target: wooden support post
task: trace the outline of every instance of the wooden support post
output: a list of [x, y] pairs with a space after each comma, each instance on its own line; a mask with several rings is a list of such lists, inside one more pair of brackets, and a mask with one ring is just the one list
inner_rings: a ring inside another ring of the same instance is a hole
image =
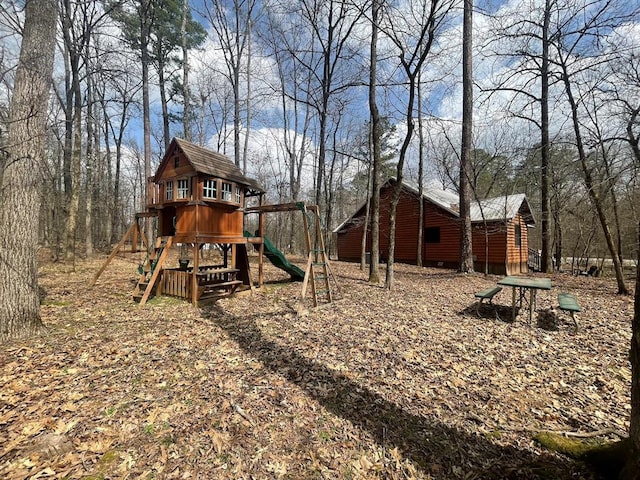
[[136, 217], [133, 230], [131, 236], [131, 253], [136, 253], [138, 252], [139, 232], [139, 227], [138, 220]]
[[264, 227], [264, 213], [260, 212], [259, 215], [259, 236], [262, 240], [259, 246], [259, 261], [258, 284], [259, 288], [263, 287], [264, 279], [264, 234], [265, 236]]
[[231, 268], [234, 268], [235, 270], [237, 263], [237, 251], [236, 244], [231, 244]]
[[147, 301], [156, 282], [162, 270], [163, 265], [168, 255], [169, 250], [172, 244], [172, 237], [168, 237], [167, 243], [164, 247], [160, 256], [157, 260], [151, 277], [140, 301], [139, 306], [143, 306]]
[[198, 301], [198, 283], [197, 274], [199, 270], [199, 244], [194, 242], [193, 259], [193, 268], [191, 288], [192, 300], [192, 304], [197, 307]]
[[139, 232], [139, 226], [136, 220], [129, 228], [118, 243], [114, 248], [109, 256], [100, 269], [89, 283], [89, 287], [93, 287], [100, 276], [115, 257], [126, 241], [128, 237], [133, 235], [133, 232]]

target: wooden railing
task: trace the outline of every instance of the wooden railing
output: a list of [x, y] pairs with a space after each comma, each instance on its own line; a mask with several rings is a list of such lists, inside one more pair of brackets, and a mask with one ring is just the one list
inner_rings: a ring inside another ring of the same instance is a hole
[[[196, 274], [198, 287], [198, 299], [217, 290], [222, 289], [230, 291], [234, 291], [241, 282], [236, 280], [237, 269], [226, 268], [222, 268], [215, 266], [201, 266]], [[193, 276], [193, 271], [190, 267], [188, 270], [168, 269], [164, 269], [162, 275], [162, 286], [161, 293], [165, 295], [188, 299], [191, 299], [191, 288]]]
[[181, 298], [189, 299], [191, 290], [191, 281], [192, 275], [190, 272], [172, 269], [163, 269], [162, 286], [162, 293], [165, 295], [173, 296]]
[[147, 207], [152, 207], [161, 204], [162, 202], [160, 187], [161, 186], [153, 182], [153, 177], [147, 178], [146, 203]]

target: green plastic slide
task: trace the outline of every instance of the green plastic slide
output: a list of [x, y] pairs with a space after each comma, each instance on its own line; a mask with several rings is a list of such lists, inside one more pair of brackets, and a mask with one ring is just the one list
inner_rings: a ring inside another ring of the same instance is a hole
[[[275, 247], [275, 246], [265, 235], [264, 240], [264, 254], [271, 263], [278, 268], [283, 270], [288, 273], [293, 281], [302, 281], [304, 278], [304, 271], [297, 266], [289, 262], [281, 251]], [[247, 231], [244, 231], [244, 237], [256, 237]]]

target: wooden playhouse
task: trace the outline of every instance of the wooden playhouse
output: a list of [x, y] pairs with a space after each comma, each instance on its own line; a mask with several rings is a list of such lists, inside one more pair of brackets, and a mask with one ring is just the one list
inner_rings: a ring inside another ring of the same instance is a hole
[[[242, 285], [254, 288], [247, 250], [248, 244], [253, 244], [259, 252], [258, 286], [263, 284], [263, 257], [290, 274], [293, 279], [303, 281], [303, 300], [308, 282], [312, 287], [314, 306], [317, 302], [314, 265], [324, 265], [321, 277], [326, 278], [327, 259], [322, 246], [322, 258], [318, 259], [317, 248], [312, 249], [310, 230], [316, 227], [316, 238], [321, 239], [317, 207], [301, 204], [279, 205], [262, 205], [264, 192], [256, 181], [244, 175], [236, 165], [226, 156], [174, 137], [154, 175], [148, 181], [146, 211], [136, 215], [135, 220], [92, 281], [92, 286], [110, 262], [128, 240], [136, 251], [138, 239], [144, 240], [140, 226], [141, 219], [152, 217], [155, 225], [155, 243], [151, 249], [147, 246], [147, 254], [139, 269], [139, 277], [132, 297], [142, 305], [153, 295], [167, 295], [185, 299], [196, 305], [224, 294], [232, 294]], [[310, 260], [313, 249], [313, 261], [308, 260], [306, 272], [289, 263], [281, 252], [276, 249], [264, 235], [264, 213], [290, 210], [299, 208], [304, 214]], [[222, 253], [222, 261], [213, 265], [203, 262], [202, 250], [217, 247]], [[249, 235], [244, 228], [245, 214], [259, 214], [258, 229], [255, 235]], [[179, 244], [182, 258], [180, 264], [170, 265], [168, 261], [171, 248]], [[247, 199], [257, 197], [252, 206], [247, 208]], [[315, 223], [308, 223], [309, 215], [315, 216]], [[326, 289], [330, 290], [326, 279]]]

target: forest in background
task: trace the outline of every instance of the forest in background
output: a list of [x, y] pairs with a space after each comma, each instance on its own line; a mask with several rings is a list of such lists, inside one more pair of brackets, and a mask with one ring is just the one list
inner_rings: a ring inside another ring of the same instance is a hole
[[[550, 273], [553, 249], [558, 258], [568, 237], [567, 218], [580, 224], [574, 212], [584, 207], [593, 223], [597, 223], [615, 273], [619, 299], [629, 294], [622, 266], [628, 249], [625, 218], [637, 218], [638, 117], [640, 113], [637, 10], [634, 5], [611, 0], [474, 6], [472, 2], [396, 2], [376, 0], [364, 6], [344, 1], [284, 3], [243, 1], [197, 5], [158, 3], [152, 1], [72, 3], [68, 0], [33, 0], [23, 3], [2, 2], [2, 88], [6, 95], [0, 168], [0, 342], [39, 337], [45, 330], [40, 312], [41, 292], [38, 245], [52, 246], [53, 258], [73, 261], [80, 252], [90, 258], [95, 248], [116, 238], [128, 214], [144, 208], [144, 186], [158, 156], [172, 135], [172, 122], [181, 125], [182, 136], [193, 139], [193, 124], [198, 114], [192, 82], [199, 57], [203, 65], [217, 65], [233, 93], [223, 102], [232, 114], [208, 141], [230, 154], [238, 167], [259, 179], [277, 201], [282, 197], [312, 201], [322, 207], [329, 228], [353, 191], [358, 172], [371, 193], [371, 257], [368, 288], [378, 284], [379, 183], [387, 165], [399, 180], [392, 194], [385, 288], [392, 291], [396, 209], [402, 181], [416, 171], [419, 194], [428, 180], [458, 189], [461, 232], [459, 273], [472, 273], [470, 202], [492, 191], [510, 191], [526, 165], [534, 174], [525, 181], [539, 196], [541, 260], [543, 272]], [[640, 269], [636, 268], [634, 310], [631, 322], [631, 388], [629, 440], [613, 447], [624, 449], [622, 479], [638, 479], [640, 470]], [[263, 112], [270, 110], [269, 129], [281, 129], [285, 155], [270, 154], [269, 144], [255, 148], [253, 132], [264, 131]], [[223, 63], [207, 59], [203, 43], [211, 37], [200, 21], [208, 14]], [[104, 85], [124, 78], [134, 81], [115, 104], [129, 107], [110, 111], [111, 93]], [[263, 56], [253, 55], [266, 31], [266, 38], [275, 33], [272, 50]], [[366, 87], [371, 126], [357, 129], [368, 122], [354, 113], [366, 111], [359, 87]], [[127, 60], [98, 82], [96, 72], [110, 72], [109, 54], [117, 50], [116, 59]], [[272, 88], [273, 95], [253, 96], [260, 79]], [[142, 129], [142, 147], [122, 141]], [[568, 200], [562, 209], [556, 194], [562, 181]], [[274, 65], [254, 77], [251, 65], [267, 66]], [[264, 18], [275, 19], [266, 29], [256, 28]], [[174, 52], [178, 57], [174, 77], [169, 74]], [[481, 152], [487, 153], [489, 167], [481, 169]], [[255, 111], [257, 97], [265, 101], [264, 109]], [[552, 175], [566, 162], [568, 168], [556, 178]], [[162, 118], [160, 129], [153, 126], [152, 119]], [[600, 243], [594, 227], [591, 242]], [[461, 63], [455, 53], [461, 41]], [[159, 101], [161, 116], [153, 113]], [[215, 111], [209, 120], [223, 118]], [[295, 239], [292, 221], [289, 239]]]
[[[376, 62], [370, 57], [371, 6], [357, 2], [330, 0], [230, 0], [224, 1], [134, 0], [91, 2], [61, 0], [53, 88], [47, 124], [47, 156], [39, 238], [60, 260], [106, 248], [119, 239], [137, 212], [145, 210], [145, 178], [153, 174], [171, 137], [179, 136], [224, 153], [266, 188], [269, 203], [304, 201], [320, 204], [328, 232], [350, 215], [371, 189], [372, 148], [367, 96], [371, 67], [375, 64], [377, 100], [382, 119], [383, 167], [378, 176], [396, 175], [401, 155], [405, 178], [417, 184], [458, 189], [460, 173], [462, 3], [457, 1], [381, 2]], [[531, 246], [555, 255], [585, 258], [611, 257], [611, 243], [619, 259], [634, 259], [639, 197], [640, 24], [632, 3], [619, 1], [477, 2], [473, 16], [474, 117], [471, 183], [474, 198], [525, 192], [538, 222], [531, 234]], [[5, 135], [23, 15], [20, 2], [3, 1], [0, 67], [0, 121]], [[299, 249], [297, 218], [280, 215], [269, 220], [267, 232], [282, 248]]]

